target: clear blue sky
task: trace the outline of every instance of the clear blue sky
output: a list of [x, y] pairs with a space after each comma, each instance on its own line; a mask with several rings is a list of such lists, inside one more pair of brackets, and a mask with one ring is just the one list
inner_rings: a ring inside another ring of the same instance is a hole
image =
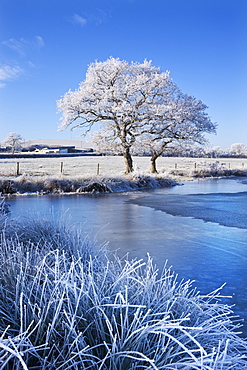
[[211, 144], [227, 148], [233, 143], [239, 142], [247, 145], [247, 0], [0, 0], [0, 143], [11, 132], [18, 132], [25, 140], [34, 139], [79, 139], [80, 131], [57, 132], [59, 116], [56, 112], [56, 101], [70, 89], [76, 89], [80, 81], [84, 80], [88, 64], [96, 60], [103, 61], [111, 56], [130, 61], [141, 62], [145, 59], [152, 60], [154, 65], [170, 72], [173, 79], [182, 90], [200, 99], [209, 107], [208, 112], [213, 122], [218, 122], [218, 134], [209, 136]]

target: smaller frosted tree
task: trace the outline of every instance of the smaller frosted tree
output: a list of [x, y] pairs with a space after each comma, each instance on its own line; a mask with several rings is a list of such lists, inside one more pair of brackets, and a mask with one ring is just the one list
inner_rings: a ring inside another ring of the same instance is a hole
[[241, 143], [235, 143], [231, 145], [230, 150], [229, 149], [230, 155], [231, 155], [239, 157], [247, 155], [247, 149], [245, 145]]
[[224, 156], [225, 153], [224, 152], [220, 146], [215, 146], [211, 148], [207, 148], [205, 152], [206, 156], [213, 158], [217, 158], [221, 156]]
[[11, 132], [4, 141], [4, 145], [9, 146], [11, 147], [11, 151], [13, 155], [15, 151], [21, 148], [21, 142], [22, 138], [21, 135], [18, 134], [14, 132]]
[[150, 120], [148, 125], [140, 138], [140, 142], [136, 144], [148, 148], [152, 154], [151, 157], [151, 165], [150, 170], [153, 174], [157, 172], [156, 165], [156, 159], [160, 156], [169, 148], [180, 142], [204, 144], [206, 140], [204, 136], [205, 133], [216, 133], [216, 124], [212, 123], [207, 113], [206, 112], [207, 106], [195, 98], [189, 95], [181, 93], [178, 89], [174, 90], [172, 98], [165, 102], [161, 105], [156, 107], [156, 110]]

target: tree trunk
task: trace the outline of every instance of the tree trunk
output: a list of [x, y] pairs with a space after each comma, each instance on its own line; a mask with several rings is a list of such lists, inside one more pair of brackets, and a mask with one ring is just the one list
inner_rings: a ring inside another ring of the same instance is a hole
[[126, 148], [123, 154], [126, 168], [125, 171], [126, 174], [132, 172], [133, 170], [133, 163], [132, 158], [128, 147], [127, 150]]
[[150, 170], [151, 173], [158, 173], [157, 169], [156, 168], [156, 159], [160, 156], [156, 154], [153, 154], [153, 155], [150, 160], [151, 161]]

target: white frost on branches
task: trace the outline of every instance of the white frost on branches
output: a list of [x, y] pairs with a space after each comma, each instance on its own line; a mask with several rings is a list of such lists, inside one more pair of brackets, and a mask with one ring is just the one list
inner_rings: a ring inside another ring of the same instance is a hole
[[14, 132], [11, 132], [4, 141], [5, 146], [6, 145], [9, 145], [11, 147], [12, 153], [12, 155], [15, 151], [16, 150], [21, 148], [21, 142], [22, 138], [21, 135], [18, 134]]
[[[126, 173], [134, 170], [130, 150], [139, 142], [148, 141], [160, 145], [162, 149], [169, 143], [175, 140], [185, 139], [202, 143], [204, 132], [215, 132], [215, 127], [205, 112], [206, 106], [200, 101], [188, 95], [182, 94], [170, 77], [169, 72], [163, 72], [158, 68], [153, 66], [151, 61], [146, 60], [142, 63], [130, 63], [114, 58], [110, 58], [103, 62], [95, 62], [89, 65], [85, 81], [81, 82], [78, 89], [74, 91], [69, 91], [57, 102], [58, 110], [62, 115], [60, 129], [82, 127], [86, 134], [96, 123], [100, 123], [102, 128], [98, 137], [103, 137], [107, 144], [120, 146], [126, 163]], [[158, 152], [163, 154], [163, 149]]]

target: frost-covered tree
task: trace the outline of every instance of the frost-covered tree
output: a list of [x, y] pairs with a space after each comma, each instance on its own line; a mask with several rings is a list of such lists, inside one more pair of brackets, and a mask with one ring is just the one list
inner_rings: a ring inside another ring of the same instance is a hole
[[210, 120], [205, 111], [207, 107], [200, 101], [191, 96], [182, 93], [172, 81], [168, 72], [163, 72], [158, 68], [154, 67], [149, 60], [142, 63], [129, 63], [115, 58], [111, 58], [103, 62], [96, 62], [89, 65], [85, 81], [81, 83], [76, 91], [69, 91], [57, 102], [58, 110], [63, 113], [60, 129], [82, 127], [86, 134], [95, 124], [102, 123], [99, 137], [103, 138], [103, 143], [111, 148], [121, 147], [126, 166], [126, 174], [134, 169], [130, 150], [135, 146], [142, 145], [152, 150], [151, 167], [151, 172], [156, 172], [156, 159], [163, 154], [168, 145], [179, 140], [201, 143], [205, 140], [203, 134], [215, 132], [216, 126]]
[[120, 154], [122, 150], [121, 144], [118, 142], [116, 142], [116, 138], [114, 137], [108, 137], [109, 132], [103, 126], [101, 129], [95, 132], [92, 136], [92, 141], [96, 146], [97, 150], [101, 153], [108, 154], [116, 155], [114, 154]]
[[205, 153], [206, 156], [208, 157], [215, 158], [222, 157], [226, 154], [223, 149], [219, 146], [213, 146], [215, 147], [210, 147], [206, 148]]
[[163, 154], [167, 149], [177, 145], [179, 142], [204, 144], [206, 140], [204, 136], [205, 133], [216, 133], [216, 125], [212, 123], [207, 113], [206, 112], [207, 106], [200, 101], [190, 95], [184, 94], [176, 88], [168, 99], [164, 99], [161, 104], [158, 105], [155, 113], [150, 120], [146, 129], [140, 139], [140, 145], [149, 149], [152, 153], [150, 170], [153, 174], [157, 172], [156, 165], [157, 158]]
[[120, 143], [126, 166], [126, 173], [133, 171], [133, 164], [131, 154], [131, 149], [137, 138], [147, 131], [151, 119], [157, 110], [162, 109], [163, 102], [168, 100], [176, 88], [171, 79], [168, 72], [163, 72], [158, 68], [154, 67], [150, 61], [145, 61], [142, 63], [130, 63], [113, 58], [110, 58], [103, 62], [95, 62], [89, 65], [86, 75], [85, 81], [81, 82], [78, 89], [74, 91], [68, 91], [57, 103], [58, 111], [63, 113], [62, 122], [60, 126], [62, 130], [68, 127], [72, 129], [78, 127], [83, 128], [85, 133], [89, 131], [95, 124], [101, 123], [108, 141], [115, 145]]
[[14, 132], [11, 132], [4, 141], [4, 144], [11, 147], [12, 154], [14, 154], [15, 150], [19, 149], [21, 148], [21, 144], [20, 144], [22, 139], [21, 135], [18, 134]]
[[241, 143], [235, 143], [231, 145], [229, 151], [231, 156], [235, 156], [239, 157], [244, 156], [247, 154], [247, 149], [245, 145]]

